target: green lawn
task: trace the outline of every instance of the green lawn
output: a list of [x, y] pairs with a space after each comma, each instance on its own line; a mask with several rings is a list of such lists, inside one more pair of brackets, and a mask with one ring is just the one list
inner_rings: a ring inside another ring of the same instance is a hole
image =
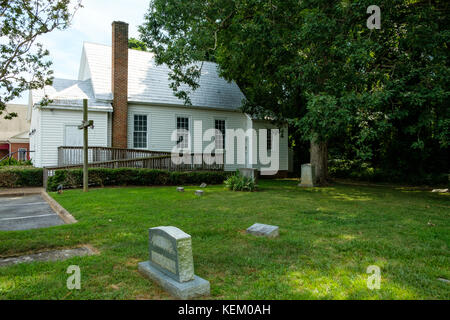
[[[436, 279], [441, 278], [450, 279], [450, 257], [449, 253], [450, 233], [450, 199], [448, 195], [403, 188], [347, 185], [341, 184], [325, 188], [301, 189], [294, 180], [261, 181], [259, 192], [245, 193], [226, 191], [223, 186], [207, 186], [204, 197], [194, 197], [195, 187], [187, 187], [185, 193], [176, 192], [175, 187], [94, 189], [86, 194], [79, 190], [66, 191], [63, 195], [51, 194], [79, 220], [77, 224], [30, 231], [0, 232], [0, 257], [85, 244], [89, 244], [100, 250], [100, 255], [73, 258], [62, 262], [43, 262], [0, 268], [0, 299], [171, 299], [164, 291], [138, 273], [137, 263], [148, 259], [147, 228], [166, 225], [177, 226], [192, 236], [195, 273], [211, 282], [211, 298], [216, 299], [450, 299], [450, 285]], [[256, 222], [280, 225], [280, 237], [276, 239], [259, 238], [245, 234], [245, 229]], [[66, 287], [68, 265], [79, 265], [81, 269], [81, 290], [69, 291]], [[378, 265], [381, 269], [381, 290], [369, 290], [366, 285], [368, 265]]]

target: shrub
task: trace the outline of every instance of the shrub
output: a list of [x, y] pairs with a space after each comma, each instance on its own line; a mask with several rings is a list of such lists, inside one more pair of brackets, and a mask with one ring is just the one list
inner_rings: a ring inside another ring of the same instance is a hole
[[255, 180], [252, 178], [247, 177], [243, 176], [238, 172], [235, 173], [237, 174], [231, 175], [226, 181], [225, 179], [225, 184], [227, 188], [233, 191], [248, 191], [252, 192], [256, 190], [256, 187]]
[[0, 187], [4, 188], [27, 187], [42, 187], [43, 183], [43, 169], [39, 168], [8, 168], [10, 167], [0, 169]]
[[[229, 176], [229, 173], [220, 171], [206, 171], [177, 172], [149, 169], [122, 168], [117, 169], [101, 168], [91, 168], [89, 171], [89, 186], [141, 186], [164, 185], [193, 185], [202, 183], [213, 184], [222, 184], [225, 179]], [[83, 180], [83, 174], [82, 169], [65, 169], [63, 170], [56, 170], [54, 176], [48, 178], [47, 187], [48, 191], [55, 191], [58, 185], [62, 184], [66, 188], [77, 188], [82, 186]]]
[[0, 167], [11, 166], [31, 166], [32, 164], [32, 160], [20, 161], [14, 158], [7, 158], [0, 161]]
[[430, 185], [437, 184], [448, 185], [449, 181], [448, 174], [445, 173], [441, 174], [435, 174], [416, 172], [413, 174], [406, 174], [399, 169], [397, 170], [384, 170], [372, 167], [369, 163], [358, 160], [348, 160], [334, 159], [329, 161], [329, 173], [331, 177], [338, 178], [347, 178], [364, 181], [375, 182], [391, 182], [398, 183], [396, 182], [415, 184], [426, 184]]

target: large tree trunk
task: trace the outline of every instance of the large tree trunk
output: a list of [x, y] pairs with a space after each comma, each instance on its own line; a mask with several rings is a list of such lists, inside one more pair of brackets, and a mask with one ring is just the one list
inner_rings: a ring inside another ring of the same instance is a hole
[[310, 159], [310, 163], [315, 167], [315, 179], [314, 184], [319, 186], [323, 186], [327, 184], [328, 178], [328, 157], [327, 142], [319, 142], [311, 139]]

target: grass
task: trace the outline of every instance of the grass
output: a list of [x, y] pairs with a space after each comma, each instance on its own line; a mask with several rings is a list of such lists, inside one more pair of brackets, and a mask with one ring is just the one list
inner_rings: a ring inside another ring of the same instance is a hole
[[[90, 244], [101, 252], [97, 256], [77, 257], [61, 262], [39, 262], [0, 268], [0, 299], [171, 299], [160, 287], [140, 275], [137, 270], [137, 263], [148, 259], [148, 227], [174, 225], [192, 235], [195, 273], [211, 282], [211, 298], [216, 299], [450, 299], [449, 284], [436, 280], [440, 278], [450, 279], [449, 228], [450, 204], [448, 195], [395, 187], [360, 186], [340, 184], [325, 188], [301, 189], [294, 180], [262, 181], [258, 193], [228, 192], [223, 186], [207, 186], [204, 197], [195, 197], [193, 187], [187, 187], [185, 193], [177, 193], [174, 187], [93, 189], [87, 194], [78, 189], [51, 195], [73, 214], [79, 222], [75, 224], [30, 231], [0, 232], [0, 257], [86, 244]], [[280, 237], [276, 239], [260, 238], [245, 234], [245, 229], [256, 222], [280, 225]], [[68, 265], [79, 265], [81, 269], [81, 290], [70, 291], [66, 287]], [[381, 267], [381, 290], [368, 290], [366, 269], [370, 264]]]

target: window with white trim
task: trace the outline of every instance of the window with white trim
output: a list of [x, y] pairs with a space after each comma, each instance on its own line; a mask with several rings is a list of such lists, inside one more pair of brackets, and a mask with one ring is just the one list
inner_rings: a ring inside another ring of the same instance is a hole
[[27, 149], [25, 148], [19, 148], [18, 151], [18, 160], [21, 161], [26, 161], [27, 159], [26, 154], [27, 156]]
[[216, 131], [215, 138], [215, 148], [218, 149], [225, 149], [225, 120], [217, 120], [216, 118], [215, 123], [215, 127]]
[[177, 127], [177, 144], [178, 148], [183, 149], [188, 149], [189, 147], [189, 118], [187, 117], [177, 117], [176, 123]]
[[134, 116], [133, 129], [134, 127], [133, 134], [133, 147], [135, 148], [142, 149], [146, 149], [147, 147], [147, 133], [148, 129], [147, 122], [147, 115], [141, 115], [135, 114]]

